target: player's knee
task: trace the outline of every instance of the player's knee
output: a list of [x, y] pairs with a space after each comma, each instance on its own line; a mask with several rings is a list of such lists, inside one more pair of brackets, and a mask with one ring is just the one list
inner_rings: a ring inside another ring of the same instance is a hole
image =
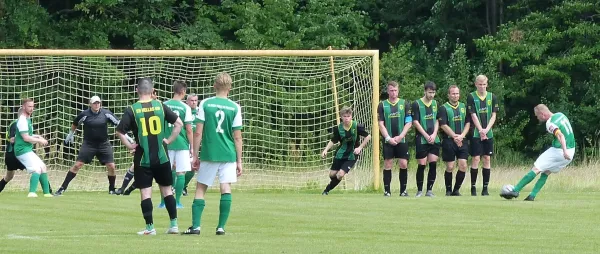
[[480, 156], [472, 156], [472, 165], [478, 165], [480, 161]]
[[9, 182], [13, 179], [14, 175], [14, 171], [8, 171], [5, 177], [4, 176], [4, 180], [7, 182]]
[[446, 163], [446, 171], [449, 172], [453, 172], [453, 171], [455, 167], [456, 166], [452, 163]]
[[408, 167], [408, 163], [406, 159], [400, 159], [399, 162], [399, 167], [402, 169], [406, 169]]
[[337, 174], [336, 176], [338, 180], [342, 180], [346, 173], [344, 172], [346, 171], [340, 170]]
[[387, 159], [389, 160], [384, 160], [384, 168], [387, 169], [391, 169], [393, 165], [393, 159]]

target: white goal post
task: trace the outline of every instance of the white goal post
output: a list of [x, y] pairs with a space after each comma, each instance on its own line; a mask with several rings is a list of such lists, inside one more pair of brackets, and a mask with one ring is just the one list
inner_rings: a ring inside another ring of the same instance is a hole
[[[351, 105], [354, 110], [354, 119], [370, 130], [372, 139], [353, 170], [339, 188], [359, 190], [370, 188], [379, 189], [380, 149], [377, 109], [379, 98], [379, 50], [62, 50], [0, 49], [0, 130], [3, 134], [0, 160], [4, 163], [4, 137], [8, 124], [15, 119], [22, 98], [33, 98], [37, 105], [32, 118], [35, 132], [50, 140], [47, 148], [38, 147], [36, 151], [49, 167], [49, 175], [52, 186], [56, 189], [75, 160], [82, 138], [81, 126], [77, 134], [74, 147], [64, 147], [63, 141], [76, 114], [88, 107], [89, 97], [99, 95], [104, 106], [120, 117], [125, 107], [136, 101], [135, 84], [139, 78], [152, 77], [161, 100], [171, 99], [172, 95], [172, 81], [183, 80], [188, 84], [188, 93], [198, 94], [200, 100], [213, 95], [212, 84], [217, 73], [225, 71], [232, 75], [234, 82], [230, 98], [242, 105], [245, 173], [236, 185], [236, 189], [322, 189], [329, 182], [327, 175], [333, 156], [331, 151], [326, 159], [320, 159], [320, 152], [327, 143], [331, 130], [339, 121], [338, 111], [340, 106]], [[83, 168], [69, 187], [80, 190], [106, 190], [107, 184], [104, 167], [95, 162]], [[111, 135], [117, 166], [117, 186], [133, 159], [116, 137]], [[6, 189], [25, 189], [28, 184], [26, 173], [20, 172]], [[5, 167], [0, 167], [0, 175], [5, 173]], [[110, 127], [109, 134], [114, 133], [114, 128]]]

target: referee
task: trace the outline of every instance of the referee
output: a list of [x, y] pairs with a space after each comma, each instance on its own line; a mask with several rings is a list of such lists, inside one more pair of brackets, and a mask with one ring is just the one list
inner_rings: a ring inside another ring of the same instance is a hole
[[113, 148], [109, 141], [108, 134], [108, 122], [117, 127], [120, 121], [111, 111], [101, 107], [101, 99], [97, 96], [93, 96], [90, 100], [90, 108], [81, 112], [73, 121], [71, 129], [64, 142], [67, 145], [72, 145], [74, 141], [74, 135], [79, 125], [83, 125], [83, 141], [78, 154], [77, 160], [67, 174], [61, 187], [56, 191], [55, 196], [61, 196], [66, 190], [69, 184], [74, 178], [83, 165], [92, 162], [93, 158], [97, 157], [101, 164], [106, 165], [108, 172], [109, 194], [115, 194], [115, 182], [116, 178], [115, 171], [115, 166], [113, 154]]

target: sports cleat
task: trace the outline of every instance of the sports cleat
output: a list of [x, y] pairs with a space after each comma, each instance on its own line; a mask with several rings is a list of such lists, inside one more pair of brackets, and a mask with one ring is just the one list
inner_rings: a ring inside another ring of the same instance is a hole
[[36, 193], [32, 192], [30, 192], [27, 197], [30, 198], [37, 198], [38, 196]]
[[529, 195], [523, 200], [526, 201], [534, 201], [535, 197], [530, 195]]
[[223, 228], [218, 228], [216, 231], [216, 235], [225, 235], [225, 232]]
[[115, 190], [115, 195], [122, 195], [123, 194], [123, 190], [120, 188]]
[[65, 191], [63, 188], [59, 188], [54, 194], [54, 196], [62, 196]]
[[54, 197], [54, 195], [50, 193], [46, 193], [45, 195], [44, 193], [44, 197], [51, 197], [49, 198]]
[[156, 235], [156, 231], [155, 229], [149, 230], [146, 229], [138, 232], [136, 233], [139, 235]]
[[384, 191], [384, 197], [391, 197], [391, 193], [390, 193], [386, 191], [385, 193]]
[[182, 233], [182, 234], [187, 235], [191, 235], [195, 234], [196, 235], [200, 235], [200, 227], [196, 228], [194, 228], [190, 226], [187, 230]]
[[322, 194], [323, 195], [328, 195], [328, 192], [327, 191], [323, 191]]
[[452, 191], [446, 191], [446, 196], [452, 196]]
[[162, 203], [158, 205], [157, 208], [161, 209], [165, 209], [165, 207], [166, 207], [164, 203]]
[[179, 231], [177, 226], [173, 227], [170, 227], [167, 231], [166, 233], [169, 234], [179, 234]]
[[179, 204], [176, 204], [176, 208], [179, 209], [183, 209], [184, 207], [181, 203], [177, 203]]
[[483, 188], [482, 192], [481, 193], [482, 196], [489, 196], [489, 193], [487, 188]]
[[428, 190], [425, 195], [425, 196], [430, 197], [434, 197], [435, 196], [432, 191], [433, 190]]
[[422, 191], [417, 191], [415, 198], [416, 197], [421, 197], [422, 195]]
[[109, 190], [108, 194], [111, 195], [115, 195], [116, 193], [116, 191], [114, 190]]
[[399, 194], [401, 195], [399, 196], [404, 197], [408, 197], [409, 196], [407, 192], [405, 191]]
[[182, 194], [184, 196], [188, 196], [188, 194], [187, 187], [183, 189]]
[[451, 194], [451, 196], [462, 196], [459, 191], [455, 190], [457, 191], [453, 191]]
[[135, 189], [136, 188], [132, 188], [133, 186], [131, 187], [129, 188], [123, 192], [123, 195], [126, 196], [131, 194], [131, 191], [132, 193]]
[[476, 187], [472, 186], [471, 189], [471, 196], [477, 196], [477, 194]]

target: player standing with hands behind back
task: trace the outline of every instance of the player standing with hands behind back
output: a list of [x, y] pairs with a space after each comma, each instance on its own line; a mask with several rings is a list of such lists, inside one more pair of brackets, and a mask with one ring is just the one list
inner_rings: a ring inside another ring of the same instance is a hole
[[490, 179], [491, 163], [491, 157], [493, 154], [493, 146], [494, 144], [492, 128], [496, 119], [496, 114], [499, 110], [499, 105], [496, 96], [486, 90], [488, 85], [488, 78], [482, 74], [476, 77], [475, 85], [477, 90], [469, 94], [467, 98], [467, 109], [472, 119], [471, 123], [475, 126], [470, 145], [470, 151], [472, 158], [471, 173], [471, 196], [477, 196], [476, 185], [479, 163], [482, 155], [483, 159], [483, 166], [482, 170], [483, 186], [481, 195], [485, 196], [489, 195], [488, 190], [488, 184]]
[[[241, 107], [235, 102], [227, 98], [232, 86], [232, 77], [224, 72], [217, 75], [214, 85], [216, 96], [202, 100], [198, 108], [197, 115], [198, 121], [193, 139], [193, 168], [199, 168], [197, 180], [195, 197], [192, 206], [192, 225], [182, 234], [200, 234], [201, 219], [205, 204], [204, 196], [208, 187], [212, 185], [218, 173], [221, 195], [219, 211], [219, 220], [215, 235], [225, 235], [225, 226], [229, 216], [232, 202], [231, 183], [237, 182], [237, 177], [242, 175], [242, 120]], [[203, 148], [198, 159], [198, 154], [201, 144]]]
[[383, 137], [384, 142], [383, 146], [384, 168], [383, 172], [384, 192], [384, 196], [388, 197], [391, 196], [390, 185], [392, 177], [393, 158], [398, 158], [400, 171], [399, 175], [400, 185], [400, 196], [408, 196], [406, 191], [408, 174], [408, 168], [407, 170], [409, 155], [408, 145], [406, 142], [406, 135], [412, 126], [412, 120], [410, 103], [403, 99], [398, 99], [399, 87], [398, 83], [394, 81], [390, 81], [387, 86], [387, 92], [389, 96], [387, 100], [380, 102], [377, 112], [380, 132]]

